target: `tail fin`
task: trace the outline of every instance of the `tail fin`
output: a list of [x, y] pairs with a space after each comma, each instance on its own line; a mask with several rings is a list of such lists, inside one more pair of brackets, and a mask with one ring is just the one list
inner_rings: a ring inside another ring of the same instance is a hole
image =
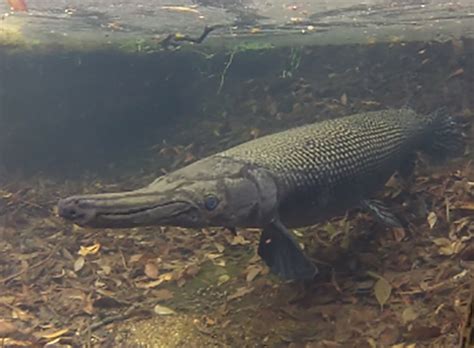
[[423, 149], [424, 152], [437, 162], [464, 155], [466, 143], [466, 135], [463, 130], [467, 127], [467, 124], [461, 120], [455, 118], [447, 113], [445, 109], [439, 109], [432, 114], [432, 132]]

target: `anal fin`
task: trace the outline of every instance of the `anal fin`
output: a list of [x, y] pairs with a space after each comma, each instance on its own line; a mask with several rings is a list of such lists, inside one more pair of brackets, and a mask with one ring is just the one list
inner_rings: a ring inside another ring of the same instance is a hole
[[274, 274], [276, 274], [282, 278], [288, 280], [304, 280], [312, 279], [318, 272], [317, 267], [312, 263], [310, 259], [306, 257], [295, 239], [282, 223], [276, 220], [263, 229], [258, 249], [258, 254], [265, 262]]

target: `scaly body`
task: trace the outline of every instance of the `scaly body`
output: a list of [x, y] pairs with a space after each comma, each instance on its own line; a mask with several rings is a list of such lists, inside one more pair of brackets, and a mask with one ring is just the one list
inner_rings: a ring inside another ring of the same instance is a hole
[[81, 225], [96, 227], [128, 227], [150, 225], [168, 225], [188, 227], [220, 226], [231, 227], [259, 227], [263, 230], [258, 252], [274, 273], [286, 279], [305, 279], [313, 277], [318, 270], [303, 253], [285, 226], [297, 227], [313, 224], [361, 203], [389, 224], [396, 225], [397, 221], [388, 212], [367, 200], [376, 190], [380, 189], [390, 176], [408, 163], [416, 151], [421, 150], [442, 158], [463, 148], [459, 129], [450, 117], [441, 114], [421, 115], [407, 109], [363, 113], [313, 124], [270, 135], [245, 143], [203, 159], [160, 178], [145, 188], [130, 192], [75, 196], [59, 201], [59, 214]]

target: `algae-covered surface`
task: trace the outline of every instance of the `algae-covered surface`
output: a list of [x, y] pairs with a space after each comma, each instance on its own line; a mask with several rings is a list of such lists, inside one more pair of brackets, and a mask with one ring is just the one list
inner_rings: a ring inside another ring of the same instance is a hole
[[415, 176], [407, 183], [394, 176], [377, 196], [409, 222], [405, 229], [386, 229], [357, 208], [323, 223], [293, 231], [322, 271], [311, 284], [285, 283], [271, 274], [255, 253], [260, 231], [242, 228], [235, 234], [223, 228], [190, 229], [162, 227], [110, 230], [83, 229], [69, 224], [55, 215], [56, 200], [72, 194], [120, 191], [140, 187], [164, 173], [238, 143], [293, 126], [363, 111], [409, 106], [422, 113], [442, 108], [468, 125], [473, 118], [474, 44], [468, 36], [440, 41], [406, 41], [398, 36], [384, 43], [366, 42], [357, 44], [280, 47], [250, 43], [221, 51], [161, 51], [144, 55], [105, 49], [98, 51], [69, 50], [1, 52], [2, 102], [0, 125], [0, 334], [2, 346], [191, 347], [455, 347], [470, 331], [468, 314], [474, 258], [474, 168], [472, 164], [472, 129], [466, 128], [468, 146], [465, 155], [436, 166], [423, 156], [418, 157]]

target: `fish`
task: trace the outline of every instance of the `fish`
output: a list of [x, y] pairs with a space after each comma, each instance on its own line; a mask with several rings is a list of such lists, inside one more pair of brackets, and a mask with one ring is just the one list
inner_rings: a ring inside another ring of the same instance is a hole
[[343, 213], [348, 209], [359, 207], [367, 210], [386, 225], [394, 227], [400, 226], [400, 220], [382, 203], [372, 198], [396, 171], [404, 172], [412, 166], [414, 153], [421, 151], [436, 159], [444, 159], [462, 154], [464, 147], [463, 133], [458, 120], [442, 111], [422, 115], [408, 108], [365, 112], [315, 123], [260, 137], [196, 161], [175, 171], [159, 177], [149, 185], [139, 189], [125, 192], [76, 195], [61, 199], [58, 203], [58, 215], [81, 226], [100, 228], [128, 228], [153, 225], [198, 228], [221, 226], [234, 230], [238, 228], [258, 228], [262, 230], [257, 252], [272, 272], [285, 280], [312, 280], [319, 271], [312, 259], [306, 255], [290, 229], [312, 225]]

